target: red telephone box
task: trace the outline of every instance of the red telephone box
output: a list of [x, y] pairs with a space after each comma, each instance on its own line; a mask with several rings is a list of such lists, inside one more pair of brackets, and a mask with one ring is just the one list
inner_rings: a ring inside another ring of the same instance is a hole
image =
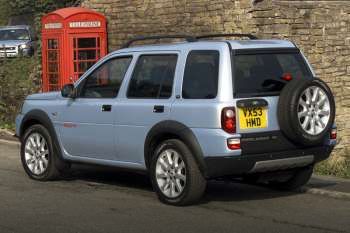
[[71, 7], [58, 10], [50, 13], [42, 18], [42, 45], [43, 91], [57, 91], [64, 85], [68, 83], [75, 82], [82, 74], [102, 57], [107, 54], [107, 42], [106, 19], [103, 15], [89, 9], [77, 7]]

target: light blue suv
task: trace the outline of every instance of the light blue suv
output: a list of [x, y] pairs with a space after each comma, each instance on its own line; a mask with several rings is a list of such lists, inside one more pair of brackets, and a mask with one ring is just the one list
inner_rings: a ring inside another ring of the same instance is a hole
[[[295, 189], [307, 183], [312, 173], [314, 164], [329, 157], [336, 142], [336, 130], [334, 122], [335, 110], [334, 98], [328, 86], [316, 77], [309, 64], [295, 44], [284, 40], [259, 40], [248, 34], [231, 34], [227, 35], [143, 37], [133, 40], [122, 49], [114, 52], [103, 58], [83, 75], [77, 83], [64, 86], [61, 92], [35, 94], [27, 97], [16, 120], [16, 134], [22, 140], [21, 157], [24, 169], [31, 178], [42, 181], [56, 179], [69, 168], [71, 163], [88, 163], [118, 167], [147, 172], [160, 201], [174, 205], [187, 205], [197, 202], [204, 192], [207, 180], [224, 176], [239, 177], [246, 181], [262, 182], [273, 187], [286, 190]], [[129, 47], [132, 42], [148, 39], [160, 39], [184, 37], [185, 42], [168, 44]], [[248, 40], [221, 40], [212, 38], [225, 36], [248, 37]]]

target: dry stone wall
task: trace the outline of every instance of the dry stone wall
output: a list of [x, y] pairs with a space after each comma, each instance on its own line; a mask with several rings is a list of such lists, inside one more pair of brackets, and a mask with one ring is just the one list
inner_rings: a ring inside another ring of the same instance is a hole
[[350, 1], [310, 1], [246, 0], [134, 0], [130, 1], [120, 0], [84, 0], [82, 6], [97, 10], [108, 17], [109, 47], [110, 51], [118, 48], [130, 38], [139, 35], [146, 35], [180, 33], [196, 34], [222, 32], [251, 32], [262, 38], [279, 38], [292, 40], [300, 47], [311, 63], [317, 75], [330, 85], [336, 98], [339, 142], [335, 151], [335, 157], [340, 158], [350, 155], [349, 147], [350, 143]]

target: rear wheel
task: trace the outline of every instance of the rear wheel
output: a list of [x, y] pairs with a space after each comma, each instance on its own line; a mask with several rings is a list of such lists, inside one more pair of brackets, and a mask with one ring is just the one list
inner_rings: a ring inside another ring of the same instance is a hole
[[184, 205], [189, 205], [199, 201], [206, 187], [206, 181], [201, 173], [195, 160], [191, 152], [185, 144], [179, 140], [175, 139], [167, 140], [160, 144], [156, 150], [152, 159], [150, 170], [152, 184], [160, 200], [167, 204], [183, 206]]
[[30, 127], [26, 130], [22, 139], [21, 150], [21, 159], [23, 167], [28, 176], [33, 179], [41, 181], [53, 180], [58, 178], [62, 173], [63, 170], [68, 168], [70, 165], [62, 161], [58, 157], [51, 137], [48, 131], [44, 126], [38, 124]]
[[307, 166], [309, 167], [300, 168], [294, 172], [291, 176], [291, 177], [284, 181], [272, 181], [268, 183], [271, 187], [279, 190], [286, 191], [293, 191], [298, 189], [305, 185], [310, 179], [312, 175], [313, 171], [313, 166]]

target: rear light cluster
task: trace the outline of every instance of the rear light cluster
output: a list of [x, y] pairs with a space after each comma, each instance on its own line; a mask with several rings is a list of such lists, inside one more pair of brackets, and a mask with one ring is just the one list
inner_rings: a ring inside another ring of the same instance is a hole
[[[236, 133], [236, 112], [234, 107], [227, 107], [223, 108], [221, 116], [221, 126], [224, 131], [228, 133], [232, 134]], [[227, 147], [231, 150], [236, 150], [241, 149], [240, 140], [239, 138], [228, 138], [227, 141]]]
[[236, 117], [235, 108], [233, 107], [227, 107], [222, 110], [221, 121], [222, 129], [226, 132], [231, 134], [236, 132]]
[[282, 77], [283, 80], [287, 81], [291, 81], [293, 78], [291, 73], [284, 73]]
[[236, 150], [241, 149], [240, 140], [239, 138], [230, 138], [228, 139], [227, 140], [227, 144], [228, 148], [232, 150]]
[[337, 129], [335, 128], [334, 127], [331, 131], [330, 135], [330, 139], [336, 140], [337, 138]]

